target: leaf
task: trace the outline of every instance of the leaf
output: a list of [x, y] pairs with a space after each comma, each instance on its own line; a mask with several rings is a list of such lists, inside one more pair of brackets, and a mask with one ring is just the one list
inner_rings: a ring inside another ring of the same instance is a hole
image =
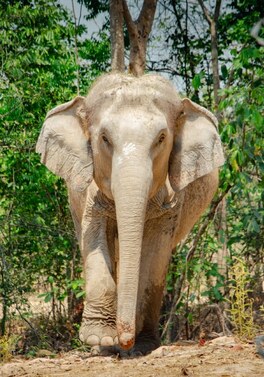
[[85, 295], [85, 291], [82, 291], [76, 294], [76, 298], [84, 297]]
[[201, 74], [196, 74], [192, 80], [192, 85], [195, 90], [198, 90], [200, 88], [201, 84]]
[[221, 70], [222, 76], [224, 80], [228, 77], [228, 72], [227, 68], [225, 64], [224, 64], [222, 65], [221, 66]]
[[53, 276], [49, 276], [48, 278], [48, 282], [52, 284], [54, 283], [54, 277]]
[[49, 292], [45, 295], [44, 302], [46, 303], [50, 302], [52, 300], [53, 296], [54, 295], [50, 292]]

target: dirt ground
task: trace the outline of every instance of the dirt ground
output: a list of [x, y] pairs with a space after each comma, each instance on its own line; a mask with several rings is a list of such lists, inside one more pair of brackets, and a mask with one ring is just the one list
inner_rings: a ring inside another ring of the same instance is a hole
[[264, 359], [257, 354], [255, 344], [241, 344], [232, 337], [221, 337], [207, 342], [203, 345], [194, 344], [193, 342], [180, 342], [170, 346], [163, 346], [154, 351], [150, 355], [140, 357], [121, 359], [117, 357], [111, 357], [93, 356], [88, 353], [74, 351], [56, 356], [55, 358], [47, 357], [41, 357], [28, 360], [21, 358], [13, 358], [10, 362], [5, 364], [0, 367], [0, 377], [99, 377], [146, 377], [211, 376], [232, 377], [236, 376], [243, 377], [253, 377], [264, 376]]

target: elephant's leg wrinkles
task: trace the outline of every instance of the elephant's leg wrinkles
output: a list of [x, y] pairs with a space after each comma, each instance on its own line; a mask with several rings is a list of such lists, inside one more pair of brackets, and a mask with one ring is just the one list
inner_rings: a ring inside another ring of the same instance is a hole
[[105, 280], [101, 274], [102, 277], [93, 282], [92, 279], [87, 278], [87, 286], [86, 290], [87, 298], [85, 305], [80, 332], [80, 339], [86, 343], [92, 345], [111, 346], [118, 342], [117, 338], [115, 312], [116, 314], [116, 296], [115, 285], [113, 281], [109, 281], [109, 277], [105, 278]]
[[92, 218], [85, 222], [86, 230], [85, 235], [83, 239], [82, 248], [84, 260], [84, 270], [86, 277], [86, 300], [80, 332], [80, 339], [89, 345], [112, 346], [118, 342], [116, 330], [116, 285], [112, 276], [112, 267], [107, 245], [106, 234], [106, 220], [98, 218]]

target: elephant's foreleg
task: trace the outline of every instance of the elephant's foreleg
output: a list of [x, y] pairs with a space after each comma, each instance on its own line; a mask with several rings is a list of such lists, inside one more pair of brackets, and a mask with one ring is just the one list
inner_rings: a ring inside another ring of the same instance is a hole
[[80, 339], [89, 345], [112, 346], [117, 342], [116, 325], [116, 285], [112, 276], [112, 265], [109, 254], [106, 236], [106, 220], [94, 217], [86, 220], [83, 226], [84, 229], [81, 247], [84, 261], [84, 271], [86, 283], [86, 300], [83, 315], [82, 323], [80, 331]]

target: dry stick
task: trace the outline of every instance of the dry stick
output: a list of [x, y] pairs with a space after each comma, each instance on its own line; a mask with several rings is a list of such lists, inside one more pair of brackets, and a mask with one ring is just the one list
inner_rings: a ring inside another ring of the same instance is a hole
[[39, 342], [40, 337], [37, 330], [34, 327], [29, 321], [21, 312], [17, 304], [16, 305], [16, 309], [18, 312], [22, 320], [24, 320], [28, 325], [31, 329], [35, 335], [36, 338]]
[[168, 329], [169, 325], [172, 321], [173, 316], [178, 305], [181, 299], [181, 294], [182, 288], [186, 275], [188, 262], [190, 262], [193, 257], [196, 250], [201, 237], [205, 232], [209, 224], [214, 217], [218, 206], [232, 187], [229, 184], [225, 190], [219, 198], [212, 202], [210, 210], [204, 222], [200, 227], [194, 239], [192, 246], [189, 251], [186, 257], [186, 267], [178, 280], [175, 284], [174, 289], [174, 296], [169, 315], [168, 319], [165, 324], [163, 330], [162, 334], [162, 338], [164, 337]]

